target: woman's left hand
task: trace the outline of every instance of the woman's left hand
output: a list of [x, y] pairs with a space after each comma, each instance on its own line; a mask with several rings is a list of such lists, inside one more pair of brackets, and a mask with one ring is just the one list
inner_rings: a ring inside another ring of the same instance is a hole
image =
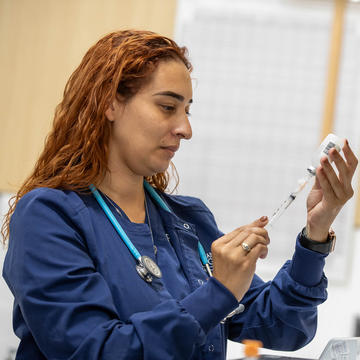
[[307, 226], [306, 224], [307, 237], [316, 241], [326, 241], [330, 227], [332, 223], [345, 203], [353, 196], [354, 192], [351, 183], [358, 161], [346, 140], [343, 149], [345, 159], [340, 155], [338, 151], [334, 148], [329, 151], [329, 157], [335, 164], [338, 171], [338, 175], [334, 170], [328, 159], [325, 156], [321, 159], [320, 164], [316, 171], [316, 178], [315, 183], [307, 198]]

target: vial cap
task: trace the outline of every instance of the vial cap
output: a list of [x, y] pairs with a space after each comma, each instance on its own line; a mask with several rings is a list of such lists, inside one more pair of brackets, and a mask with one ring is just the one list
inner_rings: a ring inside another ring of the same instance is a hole
[[245, 345], [244, 348], [244, 355], [254, 357], [259, 356], [259, 348], [263, 345], [261, 341], [255, 340], [244, 340], [243, 343]]

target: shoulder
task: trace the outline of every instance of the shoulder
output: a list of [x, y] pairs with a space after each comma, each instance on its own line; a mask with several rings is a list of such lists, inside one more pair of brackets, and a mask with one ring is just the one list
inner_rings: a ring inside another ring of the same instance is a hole
[[81, 209], [85, 207], [84, 203], [76, 192], [44, 187], [40, 187], [32, 190], [23, 196], [16, 205], [14, 215], [25, 214], [31, 212], [42, 212], [53, 211], [68, 212], [70, 214], [78, 213]]
[[18, 243], [27, 243], [28, 239], [31, 238], [31, 244], [37, 244], [37, 246], [44, 241], [46, 243], [53, 240], [64, 239], [68, 237], [80, 243], [86, 229], [91, 228], [87, 206], [81, 195], [74, 191], [68, 191], [57, 189], [42, 187], [33, 190], [24, 195], [18, 202], [10, 220], [10, 239], [9, 244], [15, 241]]
[[201, 199], [194, 197], [190, 196], [178, 195], [172, 195], [164, 193], [161, 193], [161, 194], [165, 200], [175, 212], [177, 211], [184, 212], [182, 211], [191, 212], [204, 212], [211, 213], [209, 209]]
[[176, 195], [171, 195], [162, 193], [163, 197], [174, 213], [181, 218], [199, 226], [213, 226], [217, 227], [215, 218], [213, 214], [202, 200], [198, 198], [190, 196]]

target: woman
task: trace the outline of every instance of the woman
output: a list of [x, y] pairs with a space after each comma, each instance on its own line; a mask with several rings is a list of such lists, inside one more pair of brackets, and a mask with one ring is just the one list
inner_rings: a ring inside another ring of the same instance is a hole
[[[327, 159], [322, 159], [315, 184], [308, 197], [307, 233], [299, 233], [293, 258], [285, 264], [272, 282], [265, 283], [254, 274], [257, 259], [266, 257], [269, 238], [266, 230], [267, 218], [263, 217], [226, 235], [220, 232], [211, 213], [199, 199], [165, 194], [169, 179], [168, 168], [183, 139], [190, 139], [192, 134], [188, 116], [192, 101], [191, 68], [184, 49], [169, 39], [147, 31], [121, 31], [107, 35], [91, 48], [67, 83], [62, 101], [57, 107], [53, 127], [33, 172], [20, 189], [4, 226], [4, 234], [9, 233], [9, 247], [4, 266], [4, 277], [14, 295], [14, 331], [21, 340], [16, 359], [224, 359], [226, 354], [226, 338], [239, 341], [245, 338], [261, 339], [265, 347], [288, 350], [297, 349], [311, 340], [316, 330], [317, 305], [326, 299], [326, 279], [322, 271], [330, 242], [329, 227], [345, 202], [352, 196], [351, 180], [358, 162], [347, 143], [344, 147], [345, 161], [334, 149], [329, 153], [339, 172], [337, 177]], [[212, 251], [213, 275], [202, 254]]]

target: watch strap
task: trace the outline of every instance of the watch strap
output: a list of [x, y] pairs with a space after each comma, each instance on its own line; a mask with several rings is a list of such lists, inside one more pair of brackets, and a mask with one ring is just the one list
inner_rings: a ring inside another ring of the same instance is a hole
[[301, 245], [306, 248], [323, 254], [328, 254], [334, 251], [336, 241], [336, 237], [335, 233], [331, 228], [330, 230], [326, 241], [324, 242], [315, 241], [307, 237], [306, 231], [306, 227], [304, 227], [301, 233], [299, 240]]

